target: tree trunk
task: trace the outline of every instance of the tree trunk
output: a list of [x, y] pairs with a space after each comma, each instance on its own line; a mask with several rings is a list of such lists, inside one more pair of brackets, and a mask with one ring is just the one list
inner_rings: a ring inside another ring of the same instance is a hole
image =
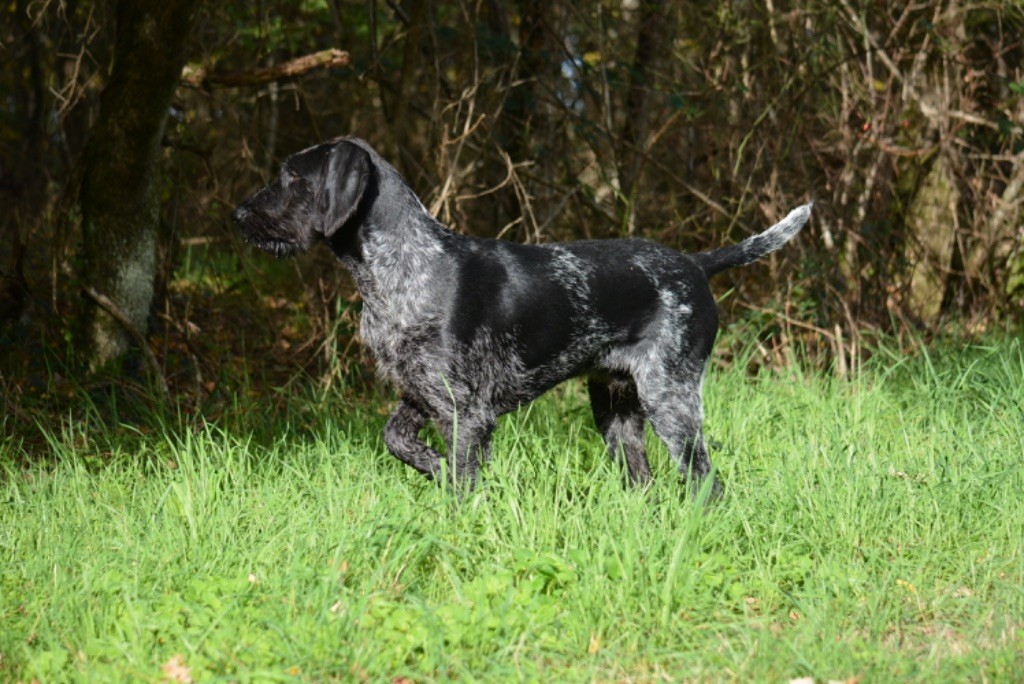
[[940, 152], [909, 206], [907, 225], [910, 234], [905, 256], [911, 267], [909, 283], [909, 303], [912, 314], [929, 325], [936, 323], [941, 313], [941, 308], [951, 267], [957, 231], [957, 207], [960, 201], [960, 193], [944, 156]]
[[625, 105], [625, 116], [619, 149], [619, 167], [618, 171], [620, 190], [625, 201], [627, 214], [625, 223], [628, 235], [633, 235], [636, 227], [636, 187], [639, 180], [647, 150], [651, 114], [652, 86], [657, 68], [668, 52], [671, 42], [672, 26], [665, 0], [641, 0], [638, 34]]
[[565, 144], [555, 116], [555, 101], [564, 55], [560, 41], [559, 23], [563, 10], [561, 3], [540, 0], [516, 0], [519, 17], [519, 57], [517, 79], [519, 83], [512, 88], [504, 104], [499, 135], [512, 162], [533, 161], [530, 177], [524, 184], [525, 198], [518, 198], [516, 210], [524, 219], [515, 237], [526, 242], [540, 239], [539, 227], [548, 221], [554, 202], [552, 188], [557, 185], [555, 177], [559, 154]]
[[[508, 91], [515, 80], [518, 48], [512, 36], [509, 3], [504, 0], [485, 0], [480, 7], [480, 18], [487, 31], [486, 40], [482, 42], [482, 59], [487, 69], [496, 74], [492, 92], [503, 94], [502, 106], [492, 130], [491, 142], [512, 156], [519, 123], [512, 120]], [[486, 164], [482, 170], [485, 187], [501, 189], [482, 199], [490, 214], [491, 235], [503, 233], [505, 227], [522, 218], [522, 212], [516, 197], [515, 189], [505, 181], [510, 171], [505, 159], [498, 154], [488, 155]]]
[[27, 0], [19, 0], [16, 7], [16, 16], [19, 22], [18, 30], [24, 33], [26, 67], [20, 71], [22, 78], [16, 79], [14, 91], [10, 96], [14, 111], [23, 113], [15, 128], [22, 136], [15, 161], [11, 164], [13, 173], [8, 177], [5, 169], [0, 172], [0, 183], [10, 186], [11, 198], [5, 198], [5, 210], [0, 218], [0, 326], [21, 318], [28, 304], [28, 284], [25, 275], [25, 258], [27, 249], [26, 216], [34, 215], [42, 204], [46, 180], [43, 161], [47, 93], [43, 68], [42, 38], [40, 30], [29, 18]]
[[424, 30], [428, 28], [427, 1], [416, 2], [412, 10], [412, 16], [405, 39], [401, 72], [391, 118], [391, 126], [398, 155], [398, 165], [407, 179], [416, 186], [422, 179], [422, 166], [415, 152], [414, 126], [410, 116], [410, 100], [414, 99], [414, 94], [417, 87], [416, 80], [421, 77], [420, 67]]
[[[184, 44], [190, 30], [195, 0], [165, 0], [159, 3], [118, 0], [116, 11], [117, 22], [113, 64], [110, 79], [101, 97], [100, 112], [85, 149], [81, 205], [85, 263], [84, 284], [89, 297], [83, 314], [82, 325], [90, 370], [95, 370], [123, 356], [133, 335], [145, 331], [154, 288], [159, 207], [156, 179], [156, 167], [170, 102], [184, 64]], [[109, 300], [124, 316], [115, 316], [99, 302]], [[135, 331], [126, 330], [129, 322]]]

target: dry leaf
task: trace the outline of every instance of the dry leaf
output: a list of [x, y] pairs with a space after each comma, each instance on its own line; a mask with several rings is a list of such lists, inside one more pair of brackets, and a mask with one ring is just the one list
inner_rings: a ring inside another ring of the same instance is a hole
[[161, 668], [166, 679], [177, 684], [192, 684], [193, 682], [190, 670], [181, 654], [176, 654], [169, 659]]
[[588, 647], [587, 651], [589, 655], [594, 655], [600, 650], [601, 644], [601, 639], [599, 635], [593, 634], [590, 638]]

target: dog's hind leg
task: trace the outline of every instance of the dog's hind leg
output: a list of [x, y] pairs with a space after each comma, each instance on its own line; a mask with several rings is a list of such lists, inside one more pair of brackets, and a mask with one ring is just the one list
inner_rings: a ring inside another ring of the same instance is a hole
[[642, 485], [650, 482], [651, 474], [644, 447], [644, 426], [645, 418], [633, 379], [623, 376], [617, 376], [610, 379], [591, 375], [588, 379], [588, 391], [595, 422], [605, 441], [609, 455], [614, 459], [624, 461], [627, 468], [630, 484]]
[[403, 397], [389, 419], [384, 431], [385, 444], [392, 455], [414, 468], [431, 479], [438, 477], [441, 471], [442, 456], [435, 450], [426, 445], [420, 438], [419, 434], [429, 418], [423, 410], [407, 397]]
[[[701, 380], [702, 370], [684, 370], [675, 372], [646, 373], [643, 380], [638, 381], [638, 392], [645, 412], [655, 432], [666, 445], [684, 480], [698, 487], [711, 475], [712, 467], [703, 435], [703, 414], [701, 392]], [[716, 477], [711, 484], [710, 496], [715, 499], [723, 493], [721, 484]]]

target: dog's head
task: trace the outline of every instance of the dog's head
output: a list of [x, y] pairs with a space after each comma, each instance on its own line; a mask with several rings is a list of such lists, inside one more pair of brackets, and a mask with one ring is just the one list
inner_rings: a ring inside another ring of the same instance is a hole
[[319, 239], [329, 238], [342, 228], [357, 212], [371, 178], [372, 166], [369, 153], [354, 142], [337, 140], [308, 148], [289, 157], [284, 161], [277, 179], [240, 204], [231, 215], [246, 240], [257, 247], [281, 257], [289, 256], [306, 251]]

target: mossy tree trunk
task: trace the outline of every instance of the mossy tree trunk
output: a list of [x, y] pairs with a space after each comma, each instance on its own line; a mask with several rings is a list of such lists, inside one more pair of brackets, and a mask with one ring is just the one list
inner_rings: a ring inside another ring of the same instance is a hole
[[196, 0], [165, 0], [159, 3], [119, 0], [116, 9], [116, 41], [110, 80], [102, 94], [99, 113], [85, 150], [81, 202], [85, 265], [83, 281], [90, 296], [83, 311], [82, 328], [90, 368], [95, 370], [120, 358], [127, 350], [131, 336], [124, 321], [118, 321], [98, 300], [109, 300], [138, 332], [144, 333], [153, 295], [155, 273], [159, 209], [156, 169], [171, 98], [183, 68], [185, 42], [191, 27]]
[[935, 324], [942, 312], [942, 306], [951, 269], [958, 228], [957, 211], [961, 196], [946, 157], [939, 153], [909, 205], [907, 218], [908, 238], [906, 258], [910, 268], [908, 301], [912, 315], [929, 325]]

